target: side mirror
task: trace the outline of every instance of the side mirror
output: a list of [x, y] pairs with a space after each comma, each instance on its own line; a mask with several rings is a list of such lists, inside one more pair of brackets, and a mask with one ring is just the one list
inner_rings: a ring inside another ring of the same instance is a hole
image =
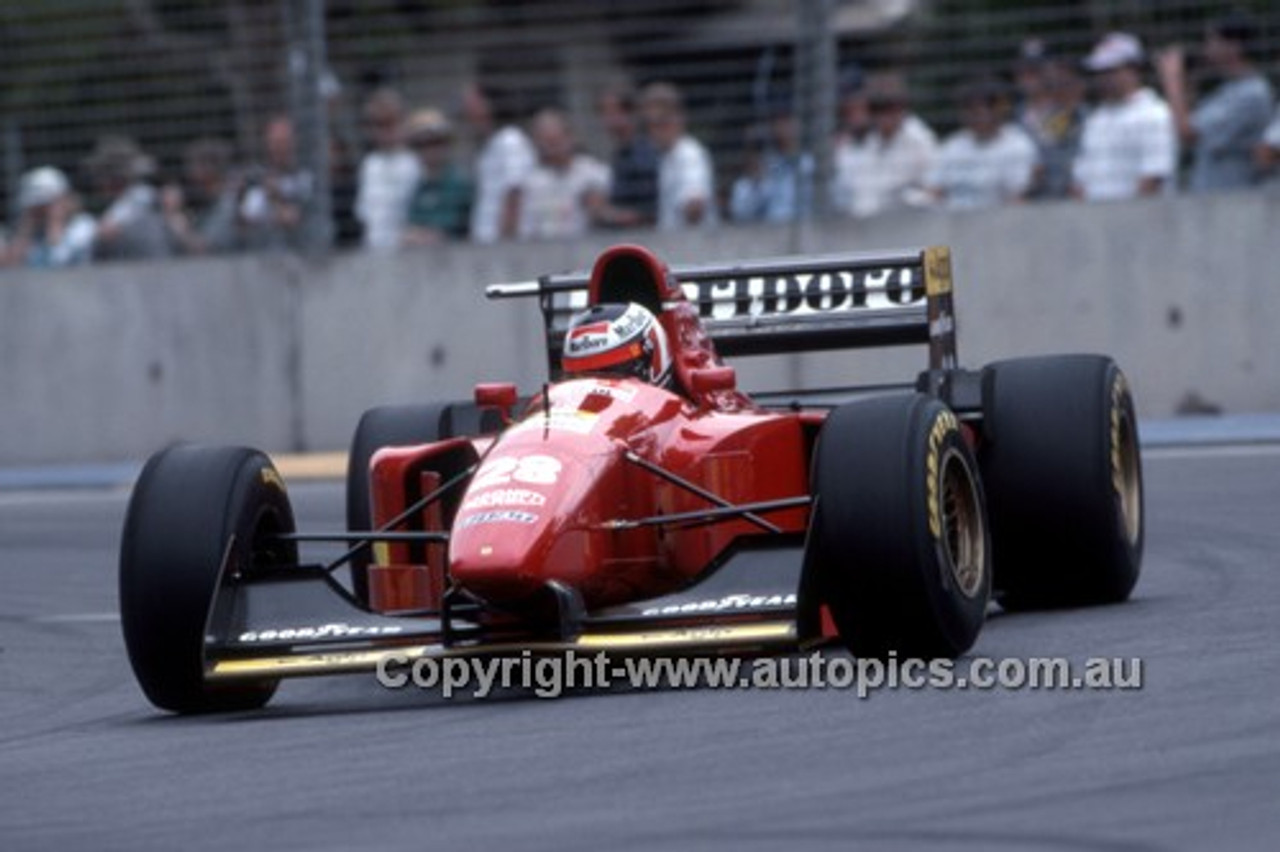
[[722, 391], [731, 391], [736, 389], [736, 372], [734, 368], [729, 366], [714, 367], [697, 369], [690, 371], [690, 380], [691, 390], [695, 396], [702, 397], [710, 393]]
[[509, 424], [511, 420], [511, 411], [517, 403], [518, 397], [516, 385], [512, 383], [480, 383], [475, 386], [474, 393], [475, 404], [482, 409], [496, 409], [499, 413], [504, 424]]

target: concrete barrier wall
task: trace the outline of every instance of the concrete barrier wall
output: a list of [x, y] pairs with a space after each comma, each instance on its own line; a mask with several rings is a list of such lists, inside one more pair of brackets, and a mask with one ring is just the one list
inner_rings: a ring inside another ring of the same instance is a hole
[[[609, 240], [596, 238], [582, 243], [482, 248], [458, 246], [380, 256], [357, 254], [316, 261], [280, 256], [105, 266], [82, 270], [0, 273], [0, 464], [138, 458], [174, 440], [248, 443], [274, 451], [343, 448], [361, 411], [374, 404], [467, 397], [475, 381], [509, 379], [532, 390], [546, 374], [539, 315], [533, 300], [488, 303], [482, 296], [483, 284], [584, 267]], [[1012, 355], [1072, 351], [1110, 352], [1130, 374], [1143, 414], [1171, 415], [1191, 394], [1228, 411], [1280, 411], [1280, 285], [1271, 256], [1280, 238], [1280, 198], [1271, 194], [1110, 205], [1048, 205], [967, 215], [921, 213], [797, 229], [755, 228], [669, 235], [635, 234], [675, 263], [949, 243], [955, 251], [961, 360], [969, 366]], [[749, 388], [813, 387], [908, 378], [923, 364], [923, 350], [794, 355], [739, 361], [742, 383]]]

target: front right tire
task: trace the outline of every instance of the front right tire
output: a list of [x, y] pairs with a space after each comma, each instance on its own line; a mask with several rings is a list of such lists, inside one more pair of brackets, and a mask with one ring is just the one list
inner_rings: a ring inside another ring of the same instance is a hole
[[218, 630], [213, 617], [219, 594], [237, 578], [263, 569], [298, 564], [296, 545], [275, 538], [295, 531], [293, 514], [281, 477], [264, 454], [247, 448], [179, 445], [150, 458], [135, 485], [126, 514], [119, 563], [119, 601], [125, 644], [135, 676], [148, 699], [157, 707], [182, 714], [253, 709], [262, 706], [273, 696], [279, 680], [264, 679], [232, 684], [207, 683], [204, 678], [206, 633]]

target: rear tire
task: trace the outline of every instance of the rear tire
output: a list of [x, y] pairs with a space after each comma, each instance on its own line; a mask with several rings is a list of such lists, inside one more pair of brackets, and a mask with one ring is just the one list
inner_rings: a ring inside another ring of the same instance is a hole
[[1127, 600], [1138, 578], [1143, 547], [1143, 493], [1141, 460], [1133, 402], [1124, 375], [1110, 358], [1090, 354], [1009, 360], [986, 366], [984, 380], [984, 437], [979, 456], [990, 508], [998, 600], [1008, 610], [1105, 604]]
[[176, 446], [151, 457], [133, 490], [126, 516], [119, 565], [120, 610], [125, 643], [135, 676], [147, 697], [157, 707], [182, 714], [252, 709], [263, 706], [275, 692], [279, 680], [271, 679], [233, 684], [211, 684], [204, 681], [206, 634], [217, 595], [227, 582], [265, 566], [297, 564], [296, 545], [271, 541], [273, 535], [295, 531], [292, 509], [278, 473], [264, 454], [247, 448]]
[[940, 402], [920, 394], [874, 398], [842, 406], [828, 415], [815, 453], [814, 478], [815, 506], [810, 530], [808, 570], [813, 571], [821, 600], [827, 604], [843, 641], [856, 656], [954, 657], [971, 648], [983, 624], [991, 583], [991, 567], [984, 501], [977, 465], [953, 412]]
[[[355, 533], [372, 530], [372, 504], [370, 490], [370, 463], [373, 455], [383, 447], [408, 446], [434, 442], [447, 436], [446, 421], [451, 407], [445, 404], [427, 404], [377, 407], [365, 412], [356, 428], [349, 453], [346, 486], [347, 528]], [[367, 570], [372, 559], [367, 547], [350, 560], [353, 593], [362, 601], [368, 601]]]

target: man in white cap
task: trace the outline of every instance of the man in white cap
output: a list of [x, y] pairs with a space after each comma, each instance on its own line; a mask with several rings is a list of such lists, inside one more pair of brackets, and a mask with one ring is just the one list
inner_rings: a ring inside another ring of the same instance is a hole
[[1079, 154], [1074, 165], [1074, 195], [1089, 200], [1120, 200], [1161, 194], [1172, 187], [1177, 161], [1177, 144], [1174, 122], [1169, 106], [1143, 83], [1141, 67], [1146, 57], [1141, 42], [1133, 35], [1117, 32], [1105, 36], [1084, 61], [1084, 68], [1092, 74], [1102, 101], [1086, 119]]
[[96, 225], [91, 216], [82, 212], [63, 172], [50, 165], [29, 170], [22, 176], [19, 187], [20, 223], [11, 241], [0, 254], [0, 265], [19, 265], [37, 268], [57, 267], [85, 263], [90, 260]]
[[426, 246], [439, 244], [447, 240], [464, 238], [468, 231], [473, 190], [472, 185], [453, 160], [454, 131], [452, 124], [440, 110], [428, 107], [416, 111], [410, 116], [406, 128], [408, 144], [419, 160], [421, 178], [410, 197], [405, 231], [402, 240], [405, 246]]

